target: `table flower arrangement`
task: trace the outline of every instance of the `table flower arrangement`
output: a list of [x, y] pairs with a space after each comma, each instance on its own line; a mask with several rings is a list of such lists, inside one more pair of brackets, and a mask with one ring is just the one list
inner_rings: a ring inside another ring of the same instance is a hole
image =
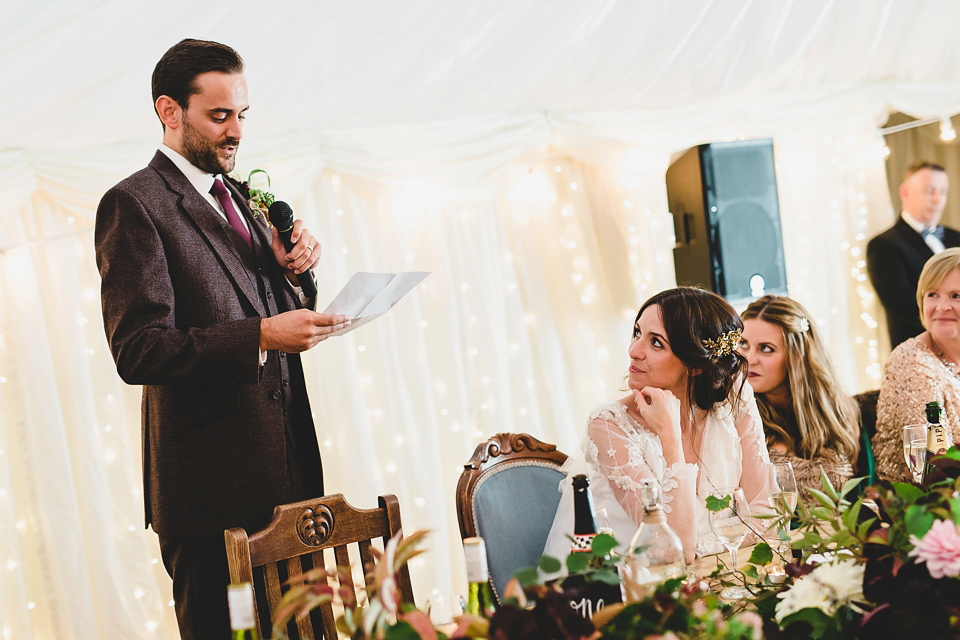
[[940, 469], [926, 478], [924, 485], [882, 482], [867, 488], [859, 499], [851, 502], [845, 498], [859, 481], [854, 479], [837, 491], [824, 475], [821, 490], [807, 488], [817, 506], [798, 505], [792, 547], [794, 557], [784, 558], [787, 579], [778, 585], [760, 575], [774, 554], [767, 543], [758, 544], [744, 572], [717, 572], [720, 581], [744, 581], [754, 596], [737, 607], [755, 609], [762, 618], [767, 639], [788, 638], [861, 639], [894, 638], [960, 638], [960, 452], [955, 447], [936, 463]]
[[[365, 602], [356, 602], [348, 589], [339, 594], [326, 584], [326, 570], [315, 570], [299, 577], [284, 597], [273, 634], [283, 639], [285, 623], [294, 615], [304, 615], [324, 601], [338, 600], [344, 611], [337, 624], [341, 632], [356, 640], [445, 640], [459, 638], [509, 640], [693, 640], [771, 640], [800, 638], [877, 640], [884, 638], [960, 639], [960, 451], [953, 447], [938, 463], [940, 470], [926, 478], [925, 485], [881, 482], [866, 489], [857, 501], [845, 498], [859, 481], [852, 480], [837, 491], [823, 475], [821, 489], [806, 488], [817, 504], [809, 506], [801, 502], [795, 515], [781, 512], [764, 517], [793, 518], [794, 530], [789, 544], [760, 542], [755, 546], [745, 568], [719, 569], [705, 579], [714, 585], [739, 583], [751, 590], [752, 597], [733, 603], [723, 602], [703, 580], [670, 580], [651, 590], [624, 577], [628, 602], [603, 608], [591, 620], [581, 617], [569, 604], [576, 594], [557, 583], [542, 584], [537, 567], [520, 571], [506, 588], [504, 603], [489, 619], [463, 615], [449, 636], [435, 629], [428, 616], [409, 603], [401, 603], [393, 580], [398, 567], [420, 553], [425, 531], [392, 541], [369, 570], [372, 586]], [[568, 573], [584, 575], [587, 580], [619, 582], [611, 536], [597, 535], [590, 553], [572, 554], [566, 561]], [[560, 561], [544, 555], [538, 569], [550, 574], [560, 569]], [[772, 568], [782, 562], [787, 577], [780, 581]]]
[[[349, 568], [311, 570], [290, 580], [290, 587], [281, 601], [273, 631], [274, 638], [286, 638], [285, 627], [294, 616], [304, 617], [323, 602], [336, 602], [344, 609], [337, 621], [337, 630], [355, 640], [441, 640], [464, 639], [526, 640], [625, 640], [639, 638], [671, 640], [760, 640], [762, 621], [755, 612], [734, 612], [700, 581], [685, 585], [680, 579], [667, 581], [650, 593], [643, 585], [628, 583], [624, 585], [627, 593], [645, 593], [643, 599], [602, 609], [592, 620], [583, 617], [569, 605], [578, 595], [578, 587], [564, 588], [558, 583], [542, 584], [536, 567], [521, 571], [506, 587], [503, 604], [489, 619], [464, 614], [456, 619], [456, 629], [449, 636], [434, 628], [427, 615], [410, 604], [400, 602], [395, 583], [396, 572], [404, 563], [423, 552], [419, 546], [427, 532], [419, 531], [406, 538], [393, 538], [382, 553], [373, 550], [377, 560], [367, 571], [369, 588], [366, 601], [358, 603], [351, 588], [336, 590], [326, 582], [328, 577], [347, 578], [350, 574]], [[585, 576], [586, 580], [620, 584], [615, 567], [618, 560], [610, 551], [618, 544], [610, 535], [600, 534], [594, 540], [590, 553], [571, 554], [566, 561], [569, 574]], [[543, 571], [553, 573], [561, 568], [558, 560], [545, 555], [539, 565]]]

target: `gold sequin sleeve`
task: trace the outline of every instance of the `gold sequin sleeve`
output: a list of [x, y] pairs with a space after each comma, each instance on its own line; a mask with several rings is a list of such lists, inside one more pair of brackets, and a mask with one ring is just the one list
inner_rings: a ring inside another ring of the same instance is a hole
[[822, 491], [822, 481], [821, 470], [825, 472], [834, 487], [839, 491], [847, 480], [853, 477], [854, 472], [851, 462], [837, 450], [831, 447], [825, 447], [812, 459], [805, 459], [789, 454], [776, 451], [770, 451], [770, 459], [772, 463], [788, 461], [792, 463], [795, 477], [801, 496], [810, 507], [819, 505], [805, 489], [812, 488]]
[[936, 400], [940, 402], [943, 409], [942, 421], [956, 443], [958, 435], [957, 428], [960, 409], [960, 380], [919, 339], [911, 338], [900, 345], [893, 351], [884, 366], [884, 374], [877, 407], [877, 430], [872, 439], [878, 477], [882, 480], [899, 481], [911, 481], [903, 456], [902, 427], [911, 424], [922, 424], [926, 422], [925, 403]]

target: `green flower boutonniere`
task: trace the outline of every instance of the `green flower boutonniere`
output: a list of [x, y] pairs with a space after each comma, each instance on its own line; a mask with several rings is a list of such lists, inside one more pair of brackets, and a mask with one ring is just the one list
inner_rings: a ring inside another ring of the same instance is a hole
[[[245, 196], [254, 217], [258, 217], [263, 214], [269, 225], [268, 209], [276, 199], [273, 193], [269, 191], [270, 187], [270, 178], [266, 171], [261, 169], [255, 169], [250, 172], [246, 181], [235, 180]], [[258, 174], [263, 174], [262, 177], [253, 178]]]

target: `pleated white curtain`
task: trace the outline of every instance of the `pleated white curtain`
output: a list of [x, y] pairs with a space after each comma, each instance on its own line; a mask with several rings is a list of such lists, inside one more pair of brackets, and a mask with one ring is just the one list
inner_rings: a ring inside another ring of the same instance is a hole
[[322, 306], [355, 271], [429, 270], [432, 274], [386, 316], [341, 338], [325, 341], [304, 358], [328, 487], [359, 507], [374, 506], [378, 493], [398, 494], [406, 529], [431, 528], [431, 552], [415, 561], [413, 580], [418, 601], [448, 599], [465, 585], [454, 505], [456, 479], [476, 444], [498, 431], [524, 431], [573, 451], [591, 407], [620, 393], [633, 314], [648, 296], [673, 284], [673, 228], [663, 180], [672, 155], [695, 144], [746, 137], [774, 138], [789, 288], [821, 324], [849, 392], [876, 387], [886, 348], [881, 316], [863, 269], [865, 240], [893, 221], [877, 127], [889, 106], [920, 116], [960, 111], [957, 47], [952, 33], [960, 8], [941, 2], [545, 2], [276, 3], [228, 2], [213, 9], [200, 4], [94, 3], [50, 1], [5, 6], [12, 29], [0, 30], [0, 194], [0, 523], [0, 638], [176, 638], [169, 589], [152, 533], [142, 530], [139, 391], [118, 380], [103, 334], [91, 234], [96, 205], [105, 189], [147, 163], [160, 137], [149, 107], [147, 78], [160, 53], [182, 36], [207, 37], [231, 43], [246, 57], [253, 104], [237, 171], [269, 170], [274, 187], [324, 244], [319, 276]]

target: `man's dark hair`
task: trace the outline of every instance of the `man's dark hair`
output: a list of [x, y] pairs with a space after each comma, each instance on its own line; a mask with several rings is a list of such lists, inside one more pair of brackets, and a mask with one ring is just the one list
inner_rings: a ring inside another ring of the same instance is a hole
[[925, 161], [916, 161], [909, 164], [905, 170], [903, 180], [904, 182], [918, 172], [925, 169], [929, 169], [936, 172], [946, 172], [945, 168], [938, 164], [923, 160]]
[[192, 39], [184, 39], [169, 49], [156, 64], [152, 77], [152, 93], [155, 109], [157, 99], [163, 95], [167, 95], [178, 103], [183, 110], [187, 109], [190, 96], [198, 92], [195, 80], [200, 75], [208, 72], [243, 73], [243, 60], [235, 50], [228, 46], [216, 42]]

